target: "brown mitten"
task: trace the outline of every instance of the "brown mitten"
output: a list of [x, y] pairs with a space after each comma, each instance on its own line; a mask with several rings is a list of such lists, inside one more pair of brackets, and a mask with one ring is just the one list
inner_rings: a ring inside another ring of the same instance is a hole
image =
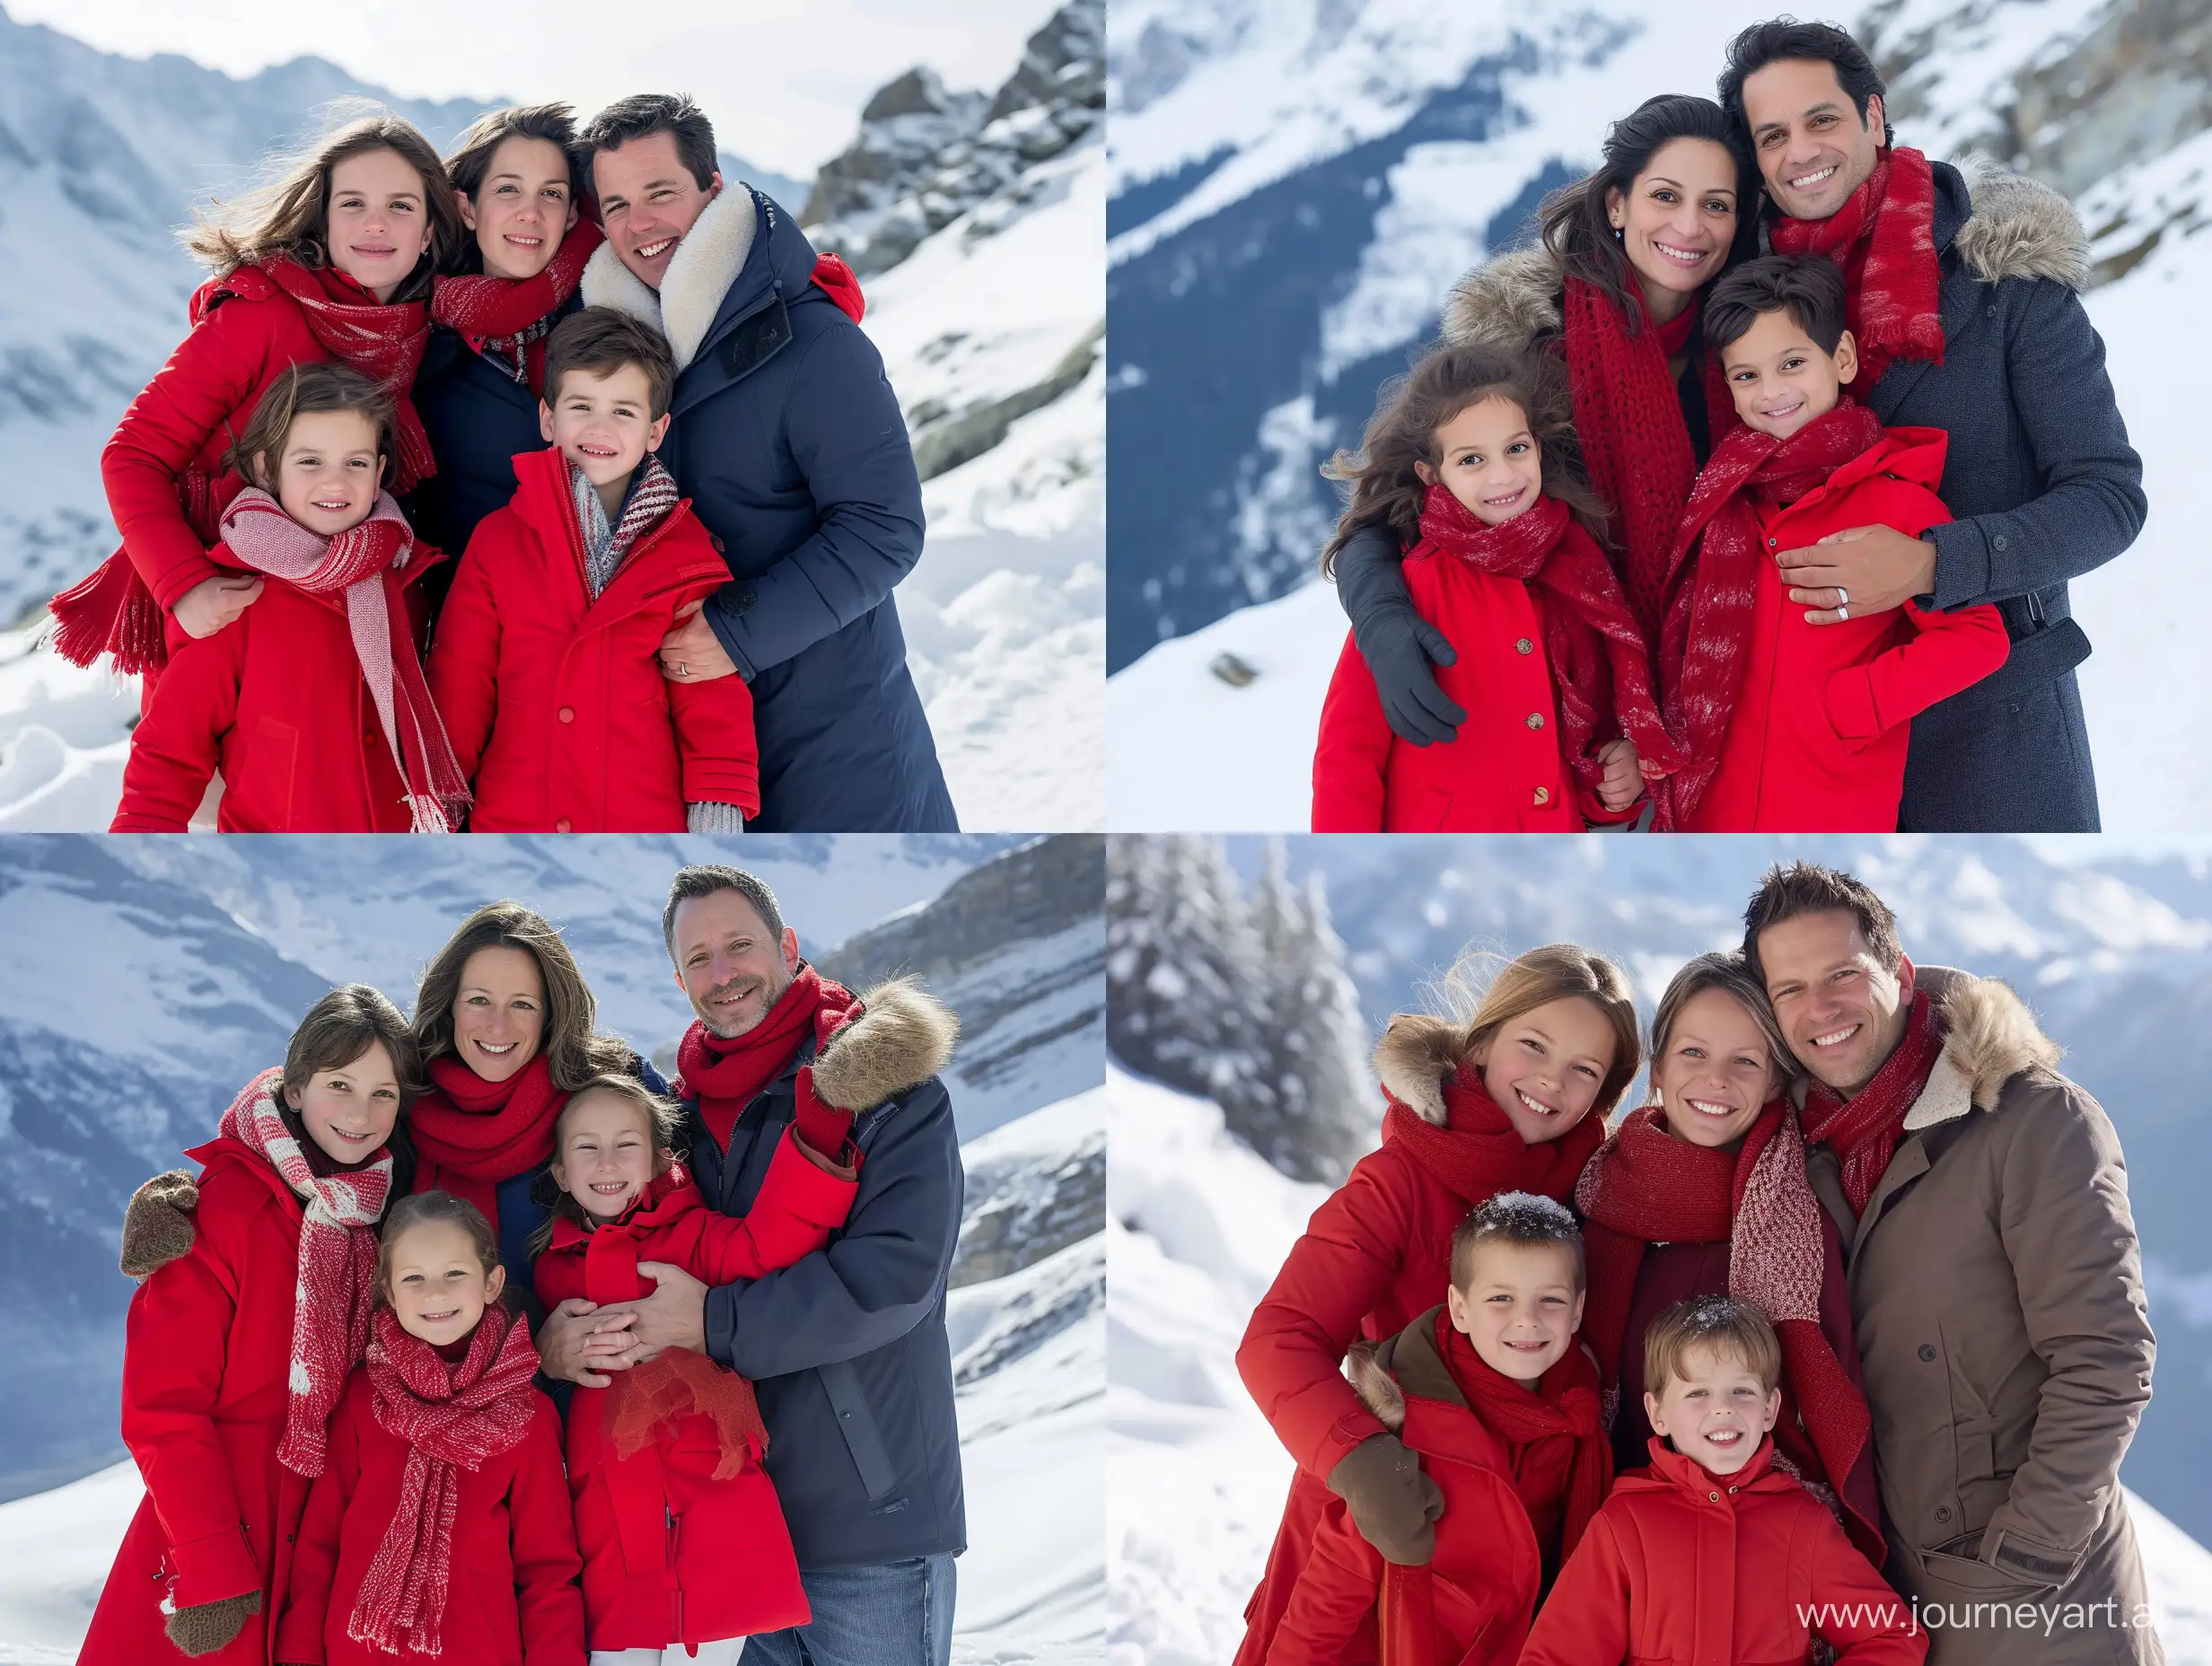
[[177, 1609], [168, 1616], [164, 1628], [171, 1643], [185, 1654], [197, 1657], [210, 1654], [230, 1644], [241, 1632], [249, 1617], [261, 1612], [262, 1593], [257, 1591], [236, 1597]]
[[128, 1203], [122, 1232], [120, 1266], [125, 1274], [142, 1280], [162, 1267], [189, 1253], [195, 1241], [195, 1226], [189, 1213], [196, 1207], [198, 1195], [195, 1177], [185, 1170], [171, 1170], [154, 1177], [139, 1188]]
[[1443, 1492], [1394, 1434], [1382, 1434], [1371, 1436], [1339, 1462], [1327, 1479], [1328, 1487], [1346, 1501], [1359, 1533], [1389, 1562], [1403, 1565], [1424, 1565], [1433, 1559], [1435, 1546], [1434, 1523], [1444, 1512]]

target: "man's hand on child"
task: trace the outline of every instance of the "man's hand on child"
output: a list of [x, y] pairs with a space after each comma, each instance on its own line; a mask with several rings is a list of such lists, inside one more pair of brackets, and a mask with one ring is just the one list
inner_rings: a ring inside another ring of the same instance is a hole
[[1597, 753], [1602, 774], [1596, 791], [1601, 803], [1608, 811], [1620, 811], [1635, 802], [1642, 789], [1642, 777], [1637, 753], [1633, 742], [1623, 737], [1608, 741]]
[[681, 623], [665, 636], [658, 652], [664, 677], [672, 681], [698, 682], [736, 674], [737, 668], [701, 614], [705, 603], [703, 599], [688, 604], [676, 616]]
[[1851, 528], [1825, 537], [1813, 547], [1778, 552], [1775, 557], [1792, 601], [1807, 607], [1806, 621], [1823, 626], [1894, 609], [1910, 598], [1933, 592], [1936, 581], [1936, 547], [1930, 539], [1914, 538], [1882, 524]]
[[180, 626], [196, 640], [209, 637], [236, 620], [264, 592], [264, 580], [240, 574], [224, 574], [200, 582], [179, 599], [173, 610]]

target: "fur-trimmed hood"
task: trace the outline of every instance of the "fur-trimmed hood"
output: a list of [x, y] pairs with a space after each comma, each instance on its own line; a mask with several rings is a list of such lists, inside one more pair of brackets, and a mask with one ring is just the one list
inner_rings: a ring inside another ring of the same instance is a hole
[[672, 255], [659, 292], [654, 291], [623, 265], [610, 239], [592, 254], [584, 271], [579, 290], [585, 306], [609, 306], [651, 326], [667, 337], [679, 374], [689, 366], [719, 311], [725, 295], [744, 267], [759, 229], [759, 213], [750, 189], [733, 180], [703, 209]]
[[1472, 1051], [1467, 1026], [1450, 1020], [1427, 1014], [1401, 1013], [1392, 1016], [1372, 1057], [1382, 1088], [1426, 1121], [1440, 1127], [1447, 1125], [1443, 1083], [1470, 1060]]
[[958, 1017], [910, 978], [894, 978], [862, 994], [863, 1014], [837, 1033], [812, 1061], [813, 1092], [826, 1104], [857, 1113], [871, 1109], [939, 1074], [949, 1064], [959, 1030]]
[[2044, 1034], [2024, 1003], [2006, 983], [1944, 968], [1916, 969], [1917, 986], [1927, 989], [1946, 1030], [1944, 1046], [1923, 1091], [1903, 1121], [1908, 1134], [1964, 1117], [1970, 1110], [1996, 1111], [2005, 1084], [2025, 1070], [2054, 1071], [2062, 1050]]

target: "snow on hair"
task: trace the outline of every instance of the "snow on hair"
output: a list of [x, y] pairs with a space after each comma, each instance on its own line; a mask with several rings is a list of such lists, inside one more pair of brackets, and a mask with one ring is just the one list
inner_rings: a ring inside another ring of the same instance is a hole
[[1555, 1199], [1523, 1192], [1500, 1192], [1466, 1214], [1453, 1232], [1450, 1274], [1453, 1285], [1463, 1289], [1471, 1279], [1475, 1252], [1486, 1243], [1500, 1242], [1526, 1247], [1556, 1245], [1569, 1249], [1575, 1260], [1575, 1285], [1580, 1289], [1585, 1279], [1583, 1235], [1572, 1212]]

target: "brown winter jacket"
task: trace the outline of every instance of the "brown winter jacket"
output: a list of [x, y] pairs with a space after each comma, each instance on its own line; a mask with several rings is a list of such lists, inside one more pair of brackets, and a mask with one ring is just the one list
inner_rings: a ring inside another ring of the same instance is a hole
[[[1945, 1606], [1931, 1634], [1930, 1666], [2160, 1662], [2159, 1644], [2147, 1626], [2145, 1574], [2117, 1475], [2150, 1391], [2154, 1350], [2120, 1144], [2108, 1117], [2087, 1093], [2056, 1071], [2058, 1050], [2009, 986], [1942, 968], [1921, 968], [1917, 979], [1941, 1008], [1947, 1040], [1864, 1216], [1855, 1223], [1843, 1194], [1838, 1157], [1823, 1144], [1808, 1150], [1809, 1181], [1841, 1229], [1892, 1552], [1890, 1579], [1921, 1608]], [[2023, 1602], [2041, 1609], [2032, 1628], [2021, 1624]]]

